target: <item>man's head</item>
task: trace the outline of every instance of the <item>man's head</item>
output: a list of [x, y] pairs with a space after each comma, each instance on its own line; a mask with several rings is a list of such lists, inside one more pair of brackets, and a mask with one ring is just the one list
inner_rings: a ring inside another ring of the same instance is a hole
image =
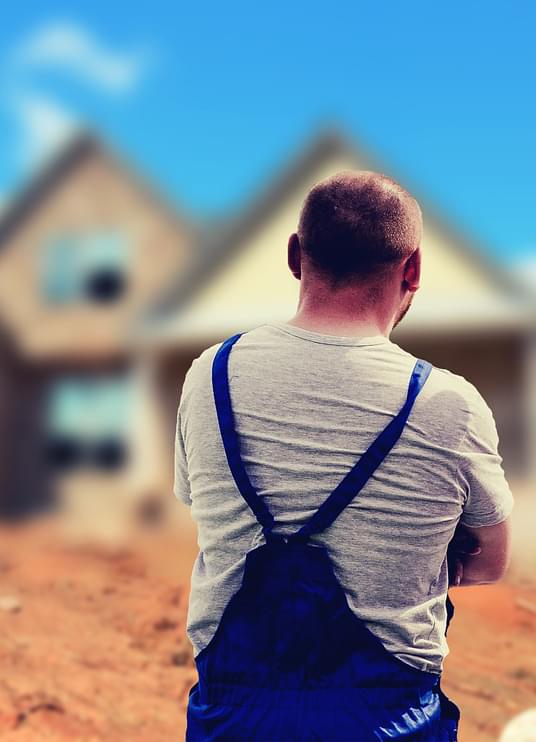
[[327, 288], [333, 293], [363, 289], [371, 301], [379, 301], [385, 289], [405, 275], [406, 263], [410, 268], [410, 295], [402, 297], [395, 325], [408, 310], [419, 280], [420, 266], [420, 244], [422, 236], [422, 214], [418, 203], [407, 191], [389, 177], [375, 172], [346, 170], [316, 183], [306, 196], [301, 209], [297, 231], [289, 239], [289, 267], [297, 278], [307, 277], [309, 289]]

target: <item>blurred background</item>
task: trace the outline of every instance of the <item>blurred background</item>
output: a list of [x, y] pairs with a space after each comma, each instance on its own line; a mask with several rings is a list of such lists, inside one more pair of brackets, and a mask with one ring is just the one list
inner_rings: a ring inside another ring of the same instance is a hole
[[336, 7], [278, 3], [256, 8], [241, 2], [187, 8], [158, 1], [149, 4], [28, 5], [3, 9], [0, 48], [0, 739], [167, 741], [182, 738], [188, 690], [197, 678], [185, 627], [191, 565], [197, 552], [195, 527], [186, 508], [172, 494], [174, 428], [182, 381], [193, 359], [207, 346], [268, 321], [289, 319], [297, 309], [298, 285], [286, 265], [287, 238], [296, 226], [300, 204], [313, 182], [344, 168], [382, 171], [405, 185], [419, 201], [424, 213], [423, 282], [411, 310], [390, 338], [414, 354], [468, 379], [480, 390], [495, 415], [505, 472], [514, 494], [514, 559], [501, 584], [450, 590], [458, 612], [450, 630], [444, 689], [462, 709], [461, 742], [497, 741], [509, 723], [508, 740], [523, 739], [512, 725], [520, 714], [536, 707], [536, 544], [536, 228], [534, 63], [531, 33], [536, 14], [532, 3], [469, 5], [342, 3]]

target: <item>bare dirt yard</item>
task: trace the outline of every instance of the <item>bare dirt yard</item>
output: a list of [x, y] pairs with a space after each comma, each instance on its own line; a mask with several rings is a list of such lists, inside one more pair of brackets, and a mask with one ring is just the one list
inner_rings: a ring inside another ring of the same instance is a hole
[[[178, 742], [184, 738], [184, 720], [188, 691], [197, 679], [190, 645], [184, 633], [191, 567], [197, 551], [195, 533], [187, 516], [157, 530], [141, 532], [129, 546], [112, 549], [94, 545], [72, 545], [59, 538], [52, 523], [41, 518], [17, 527], [0, 525], [0, 740], [23, 742], [46, 740], [101, 742]], [[445, 662], [442, 689], [462, 708], [461, 742], [495, 742], [507, 721], [525, 709], [536, 707], [536, 585], [531, 576], [515, 568], [503, 582], [492, 585], [454, 588], [450, 592], [456, 611], [448, 633], [450, 653]]]

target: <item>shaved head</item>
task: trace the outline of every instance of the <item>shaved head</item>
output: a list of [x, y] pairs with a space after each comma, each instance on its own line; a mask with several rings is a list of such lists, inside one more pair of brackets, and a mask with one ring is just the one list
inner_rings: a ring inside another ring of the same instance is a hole
[[301, 209], [297, 234], [303, 253], [308, 257], [313, 268], [335, 288], [356, 282], [380, 279], [421, 245], [422, 233], [422, 214], [418, 202], [401, 186], [386, 175], [369, 171], [345, 170], [315, 184], [306, 196]]

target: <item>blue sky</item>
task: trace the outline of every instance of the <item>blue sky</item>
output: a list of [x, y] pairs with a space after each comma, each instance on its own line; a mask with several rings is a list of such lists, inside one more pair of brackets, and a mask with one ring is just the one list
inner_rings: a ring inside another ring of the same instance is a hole
[[529, 2], [373, 2], [307, 3], [273, 2], [259, 7], [243, 2], [212, 3], [96, 2], [91, 3], [6, 5], [3, 9], [0, 33], [0, 200], [7, 200], [40, 160], [72, 127], [87, 121], [93, 124], [181, 206], [197, 215], [226, 213], [245, 204], [325, 122], [339, 122], [344, 132], [382, 161], [383, 169], [428, 200], [470, 235], [474, 235], [496, 259], [513, 264], [536, 264], [536, 101], [534, 90], [536, 64], [532, 50], [536, 5]]

